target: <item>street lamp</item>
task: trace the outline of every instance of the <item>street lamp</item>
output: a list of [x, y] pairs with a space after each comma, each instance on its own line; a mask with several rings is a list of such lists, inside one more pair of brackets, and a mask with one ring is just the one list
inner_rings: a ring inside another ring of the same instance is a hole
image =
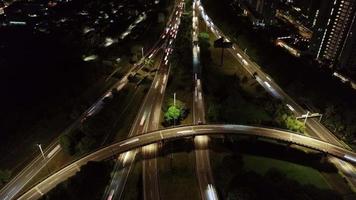
[[39, 148], [43, 158], [45, 161], [45, 156], [43, 151], [42, 148], [41, 144], [37, 144], [37, 145]]
[[176, 93], [174, 93], [174, 107], [176, 107]]

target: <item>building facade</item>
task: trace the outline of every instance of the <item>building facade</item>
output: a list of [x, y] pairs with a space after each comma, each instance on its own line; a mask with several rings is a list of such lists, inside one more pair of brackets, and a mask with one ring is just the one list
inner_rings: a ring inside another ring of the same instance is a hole
[[356, 50], [355, 40], [353, 32], [355, 31], [355, 16], [356, 0], [323, 0], [320, 5], [320, 9], [316, 12], [317, 14], [313, 23], [313, 38], [311, 43], [310, 50], [318, 60], [328, 63], [331, 67], [346, 68], [350, 69], [352, 68], [356, 68], [354, 58], [352, 55], [354, 55]]

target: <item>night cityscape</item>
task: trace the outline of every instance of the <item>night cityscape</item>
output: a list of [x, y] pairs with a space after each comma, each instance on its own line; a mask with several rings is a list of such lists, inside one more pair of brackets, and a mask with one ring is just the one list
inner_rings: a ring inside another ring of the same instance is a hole
[[0, 0], [0, 87], [1, 91], [0, 140], [0, 200], [167, 200], [286, 200], [356, 200], [356, 0], [40, 0]]

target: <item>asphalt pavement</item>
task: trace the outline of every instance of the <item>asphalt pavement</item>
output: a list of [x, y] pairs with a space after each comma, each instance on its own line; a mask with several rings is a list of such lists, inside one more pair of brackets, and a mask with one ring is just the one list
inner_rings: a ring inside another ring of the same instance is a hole
[[[292, 132], [274, 129], [249, 126], [239, 125], [228, 125], [207, 125], [185, 126], [155, 131], [132, 137], [125, 140], [102, 148], [70, 164], [58, 171], [35, 186], [22, 195], [19, 199], [37, 199], [60, 183], [72, 176], [85, 164], [90, 161], [100, 161], [119, 154], [128, 154], [129, 158], [132, 154], [127, 152], [133, 152], [135, 149], [152, 144], [168, 140], [172, 140], [182, 138], [189, 138], [204, 135], [209, 135], [210, 137], [214, 135], [223, 135], [228, 137], [234, 135], [241, 135], [258, 137], [285, 142], [291, 144], [295, 144], [325, 153], [334, 158], [343, 160], [343, 162], [348, 163], [352, 166], [356, 166], [356, 153], [342, 147], [322, 141], [318, 139], [298, 134]], [[215, 190], [209, 186], [208, 186], [208, 191]], [[204, 140], [202, 140], [202, 144], [204, 144]]]

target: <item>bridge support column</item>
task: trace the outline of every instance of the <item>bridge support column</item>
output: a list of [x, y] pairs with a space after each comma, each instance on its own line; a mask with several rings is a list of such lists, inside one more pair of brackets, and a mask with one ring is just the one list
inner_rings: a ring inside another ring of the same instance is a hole
[[320, 160], [320, 163], [324, 164], [328, 162], [328, 155], [325, 153], [323, 153]]

